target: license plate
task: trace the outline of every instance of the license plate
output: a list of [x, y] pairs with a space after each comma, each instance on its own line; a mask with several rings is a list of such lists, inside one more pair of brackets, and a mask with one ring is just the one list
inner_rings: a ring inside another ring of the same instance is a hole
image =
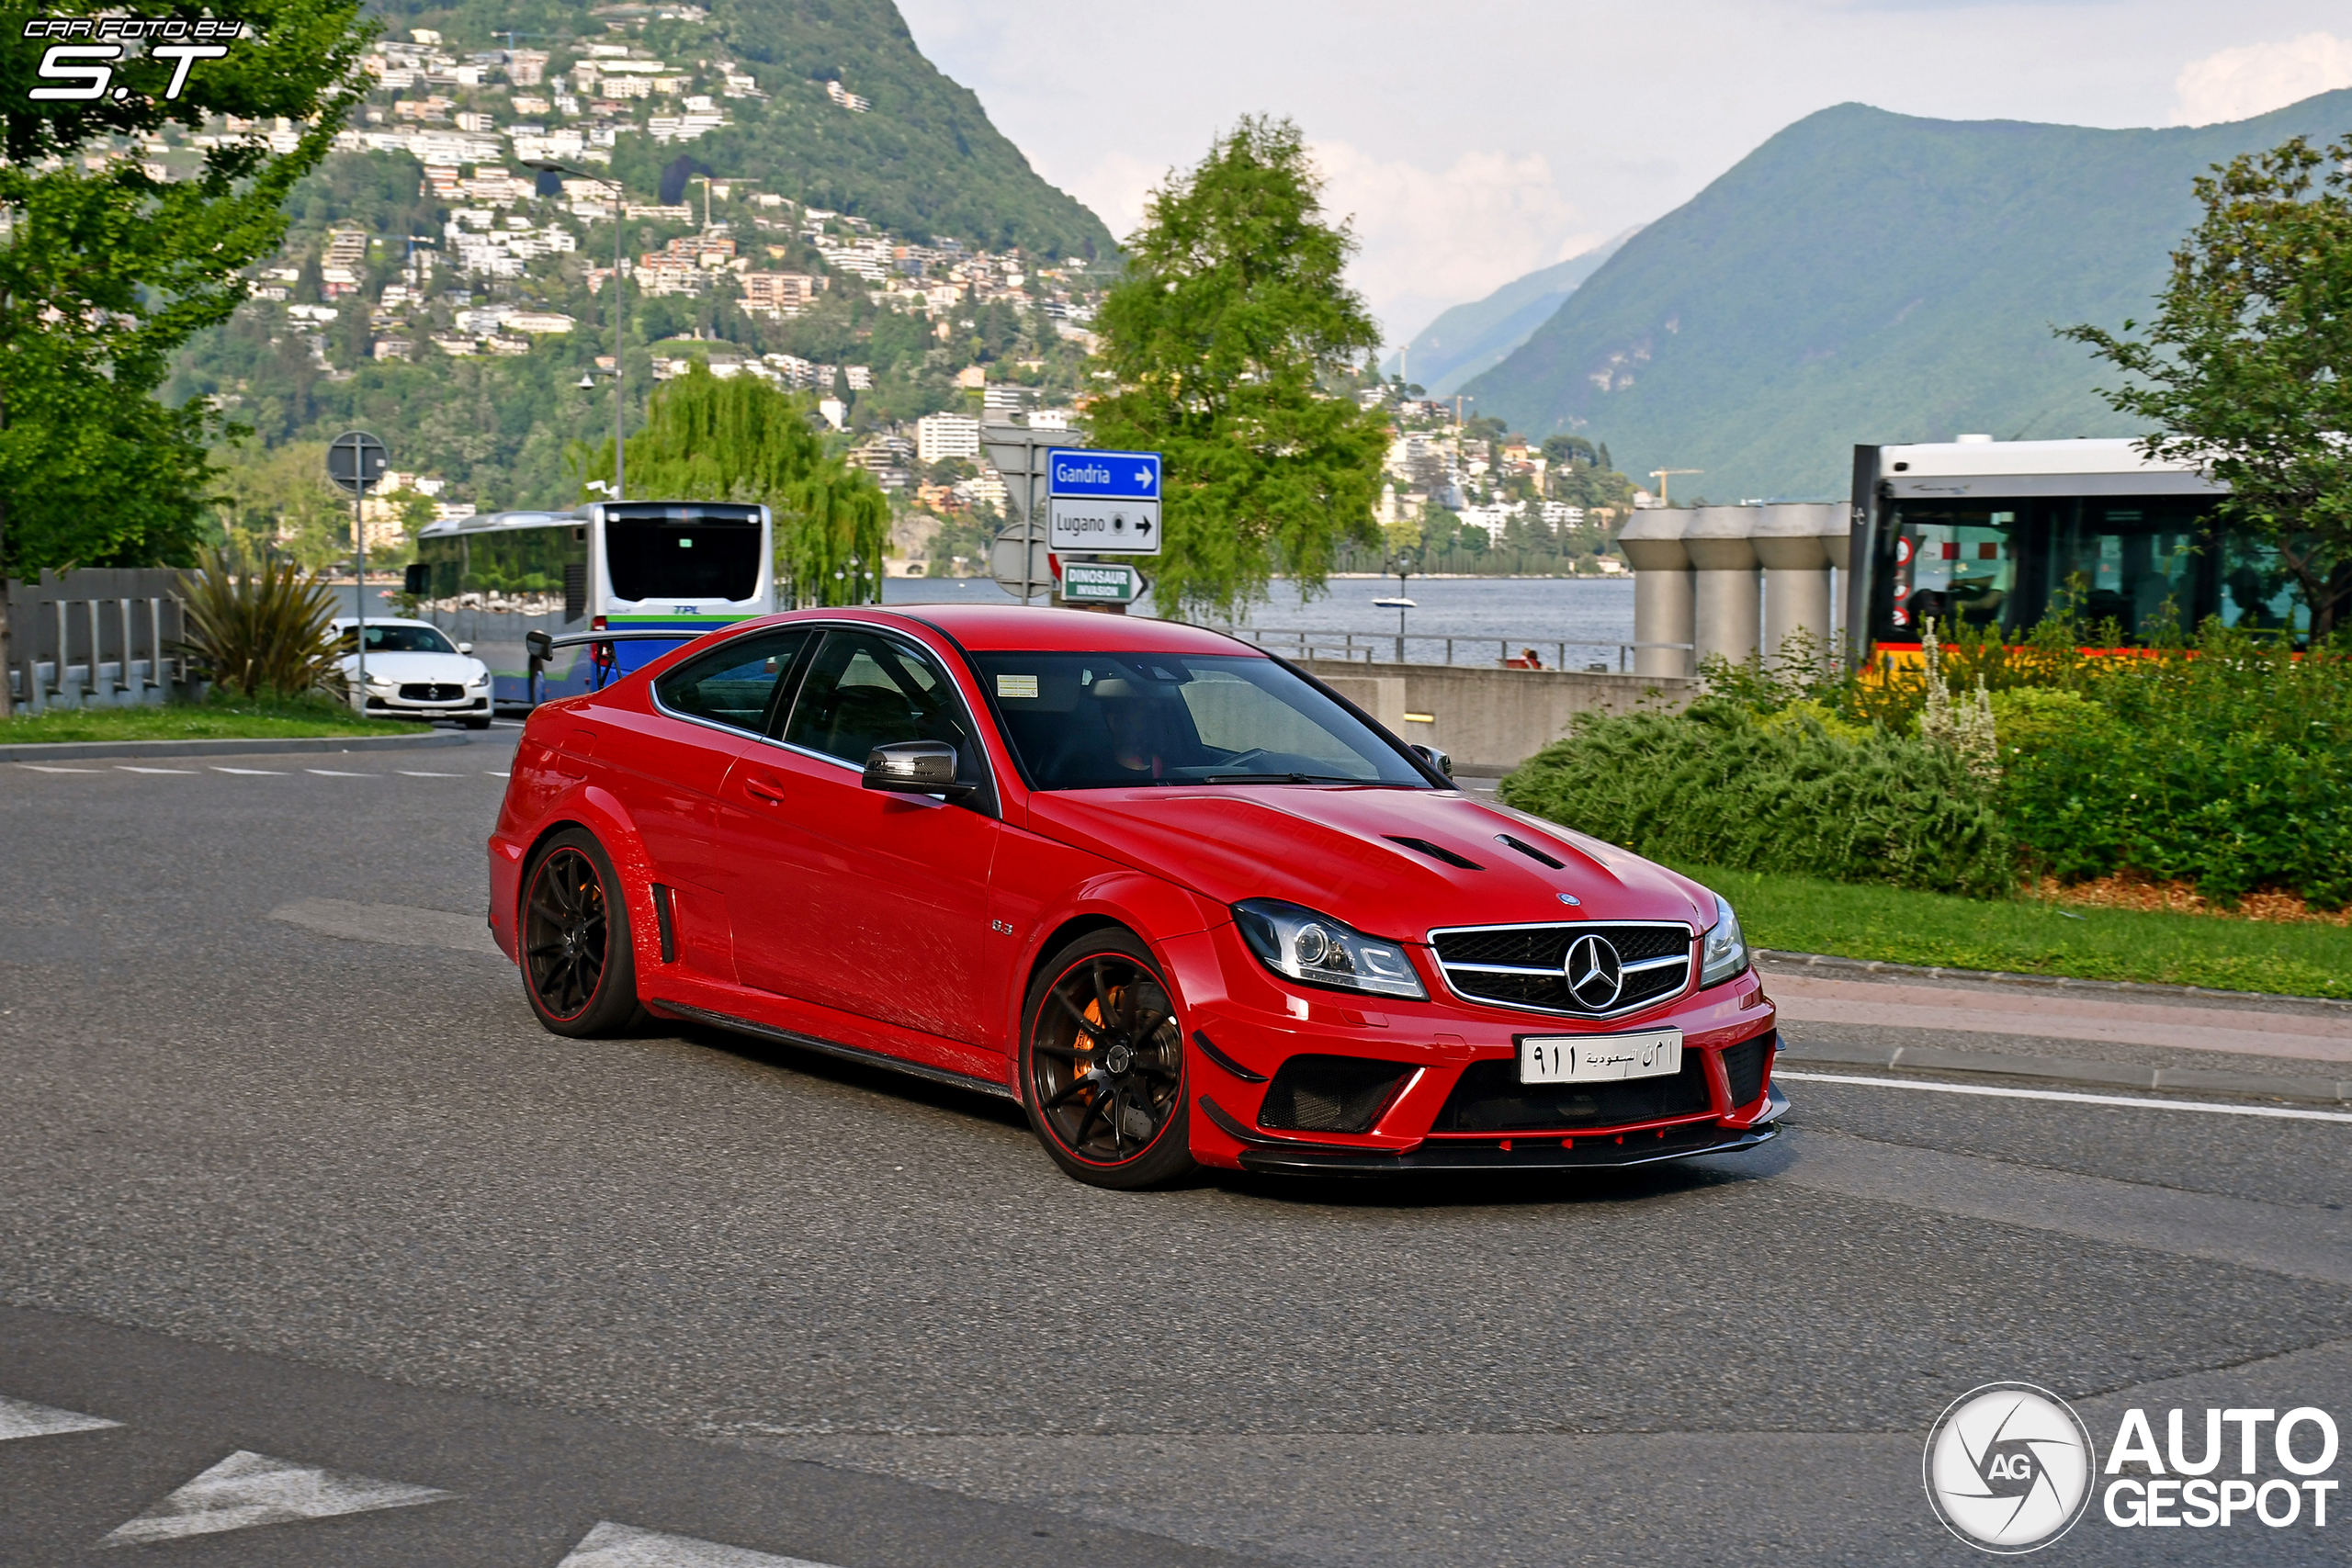
[[1522, 1037], [1519, 1043], [1521, 1082], [1526, 1084], [1611, 1081], [1677, 1074], [1681, 1068], [1682, 1033], [1679, 1029], [1662, 1029], [1632, 1033], [1538, 1037]]

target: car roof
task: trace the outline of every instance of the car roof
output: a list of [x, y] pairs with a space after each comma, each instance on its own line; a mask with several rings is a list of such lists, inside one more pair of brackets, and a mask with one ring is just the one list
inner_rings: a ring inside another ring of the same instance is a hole
[[1251, 646], [1207, 628], [1146, 616], [1118, 615], [1061, 608], [927, 603], [888, 606], [885, 613], [907, 617], [941, 630], [970, 652], [1015, 651], [1122, 652], [1235, 656], [1258, 653]]

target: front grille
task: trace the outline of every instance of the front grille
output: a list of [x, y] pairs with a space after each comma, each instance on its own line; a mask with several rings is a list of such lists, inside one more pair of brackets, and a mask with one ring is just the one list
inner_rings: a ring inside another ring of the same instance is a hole
[[1262, 1101], [1258, 1119], [1260, 1126], [1276, 1130], [1356, 1134], [1368, 1131], [1401, 1080], [1413, 1070], [1407, 1064], [1325, 1055], [1300, 1055], [1288, 1058], [1274, 1075]]
[[[1589, 922], [1578, 923], [1461, 928], [1430, 931], [1430, 941], [1450, 987], [1463, 998], [1516, 1009], [1599, 1018], [1623, 1014], [1681, 993], [1690, 977], [1690, 928], [1679, 922]], [[1613, 948], [1623, 967], [1622, 985], [1614, 998], [1596, 1007], [1587, 1005], [1570, 992], [1565, 964], [1570, 942], [1586, 934], [1600, 936]]]
[[464, 694], [463, 686], [455, 683], [410, 682], [401, 684], [398, 691], [401, 699], [411, 701], [451, 702], [459, 700]]
[[1766, 1066], [1777, 1037], [1771, 1032], [1724, 1050], [1721, 1054], [1728, 1082], [1731, 1104], [1736, 1108], [1750, 1103], [1762, 1094]]
[[1431, 1126], [1434, 1133], [1509, 1134], [1530, 1131], [1614, 1126], [1704, 1111], [1712, 1108], [1702, 1051], [1685, 1050], [1678, 1075], [1600, 1083], [1525, 1085], [1518, 1082], [1519, 1063], [1508, 1059], [1476, 1062], [1466, 1068]]

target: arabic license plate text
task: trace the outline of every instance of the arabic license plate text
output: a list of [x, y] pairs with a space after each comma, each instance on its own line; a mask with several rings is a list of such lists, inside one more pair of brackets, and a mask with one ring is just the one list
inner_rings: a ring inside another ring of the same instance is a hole
[[1618, 1034], [1522, 1037], [1520, 1041], [1520, 1079], [1522, 1084], [1608, 1081], [1677, 1074], [1681, 1068], [1682, 1031], [1671, 1028]]

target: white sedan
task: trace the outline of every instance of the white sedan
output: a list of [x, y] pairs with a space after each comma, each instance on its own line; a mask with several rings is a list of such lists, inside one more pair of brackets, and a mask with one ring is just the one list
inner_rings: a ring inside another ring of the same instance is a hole
[[343, 654], [341, 662], [355, 708], [372, 716], [458, 719], [469, 728], [485, 729], [491, 726], [492, 708], [492, 679], [487, 666], [471, 655], [471, 643], [453, 643], [439, 627], [422, 620], [369, 617], [366, 623], [366, 665], [364, 691], [360, 680], [355, 617], [341, 617], [333, 622]]

